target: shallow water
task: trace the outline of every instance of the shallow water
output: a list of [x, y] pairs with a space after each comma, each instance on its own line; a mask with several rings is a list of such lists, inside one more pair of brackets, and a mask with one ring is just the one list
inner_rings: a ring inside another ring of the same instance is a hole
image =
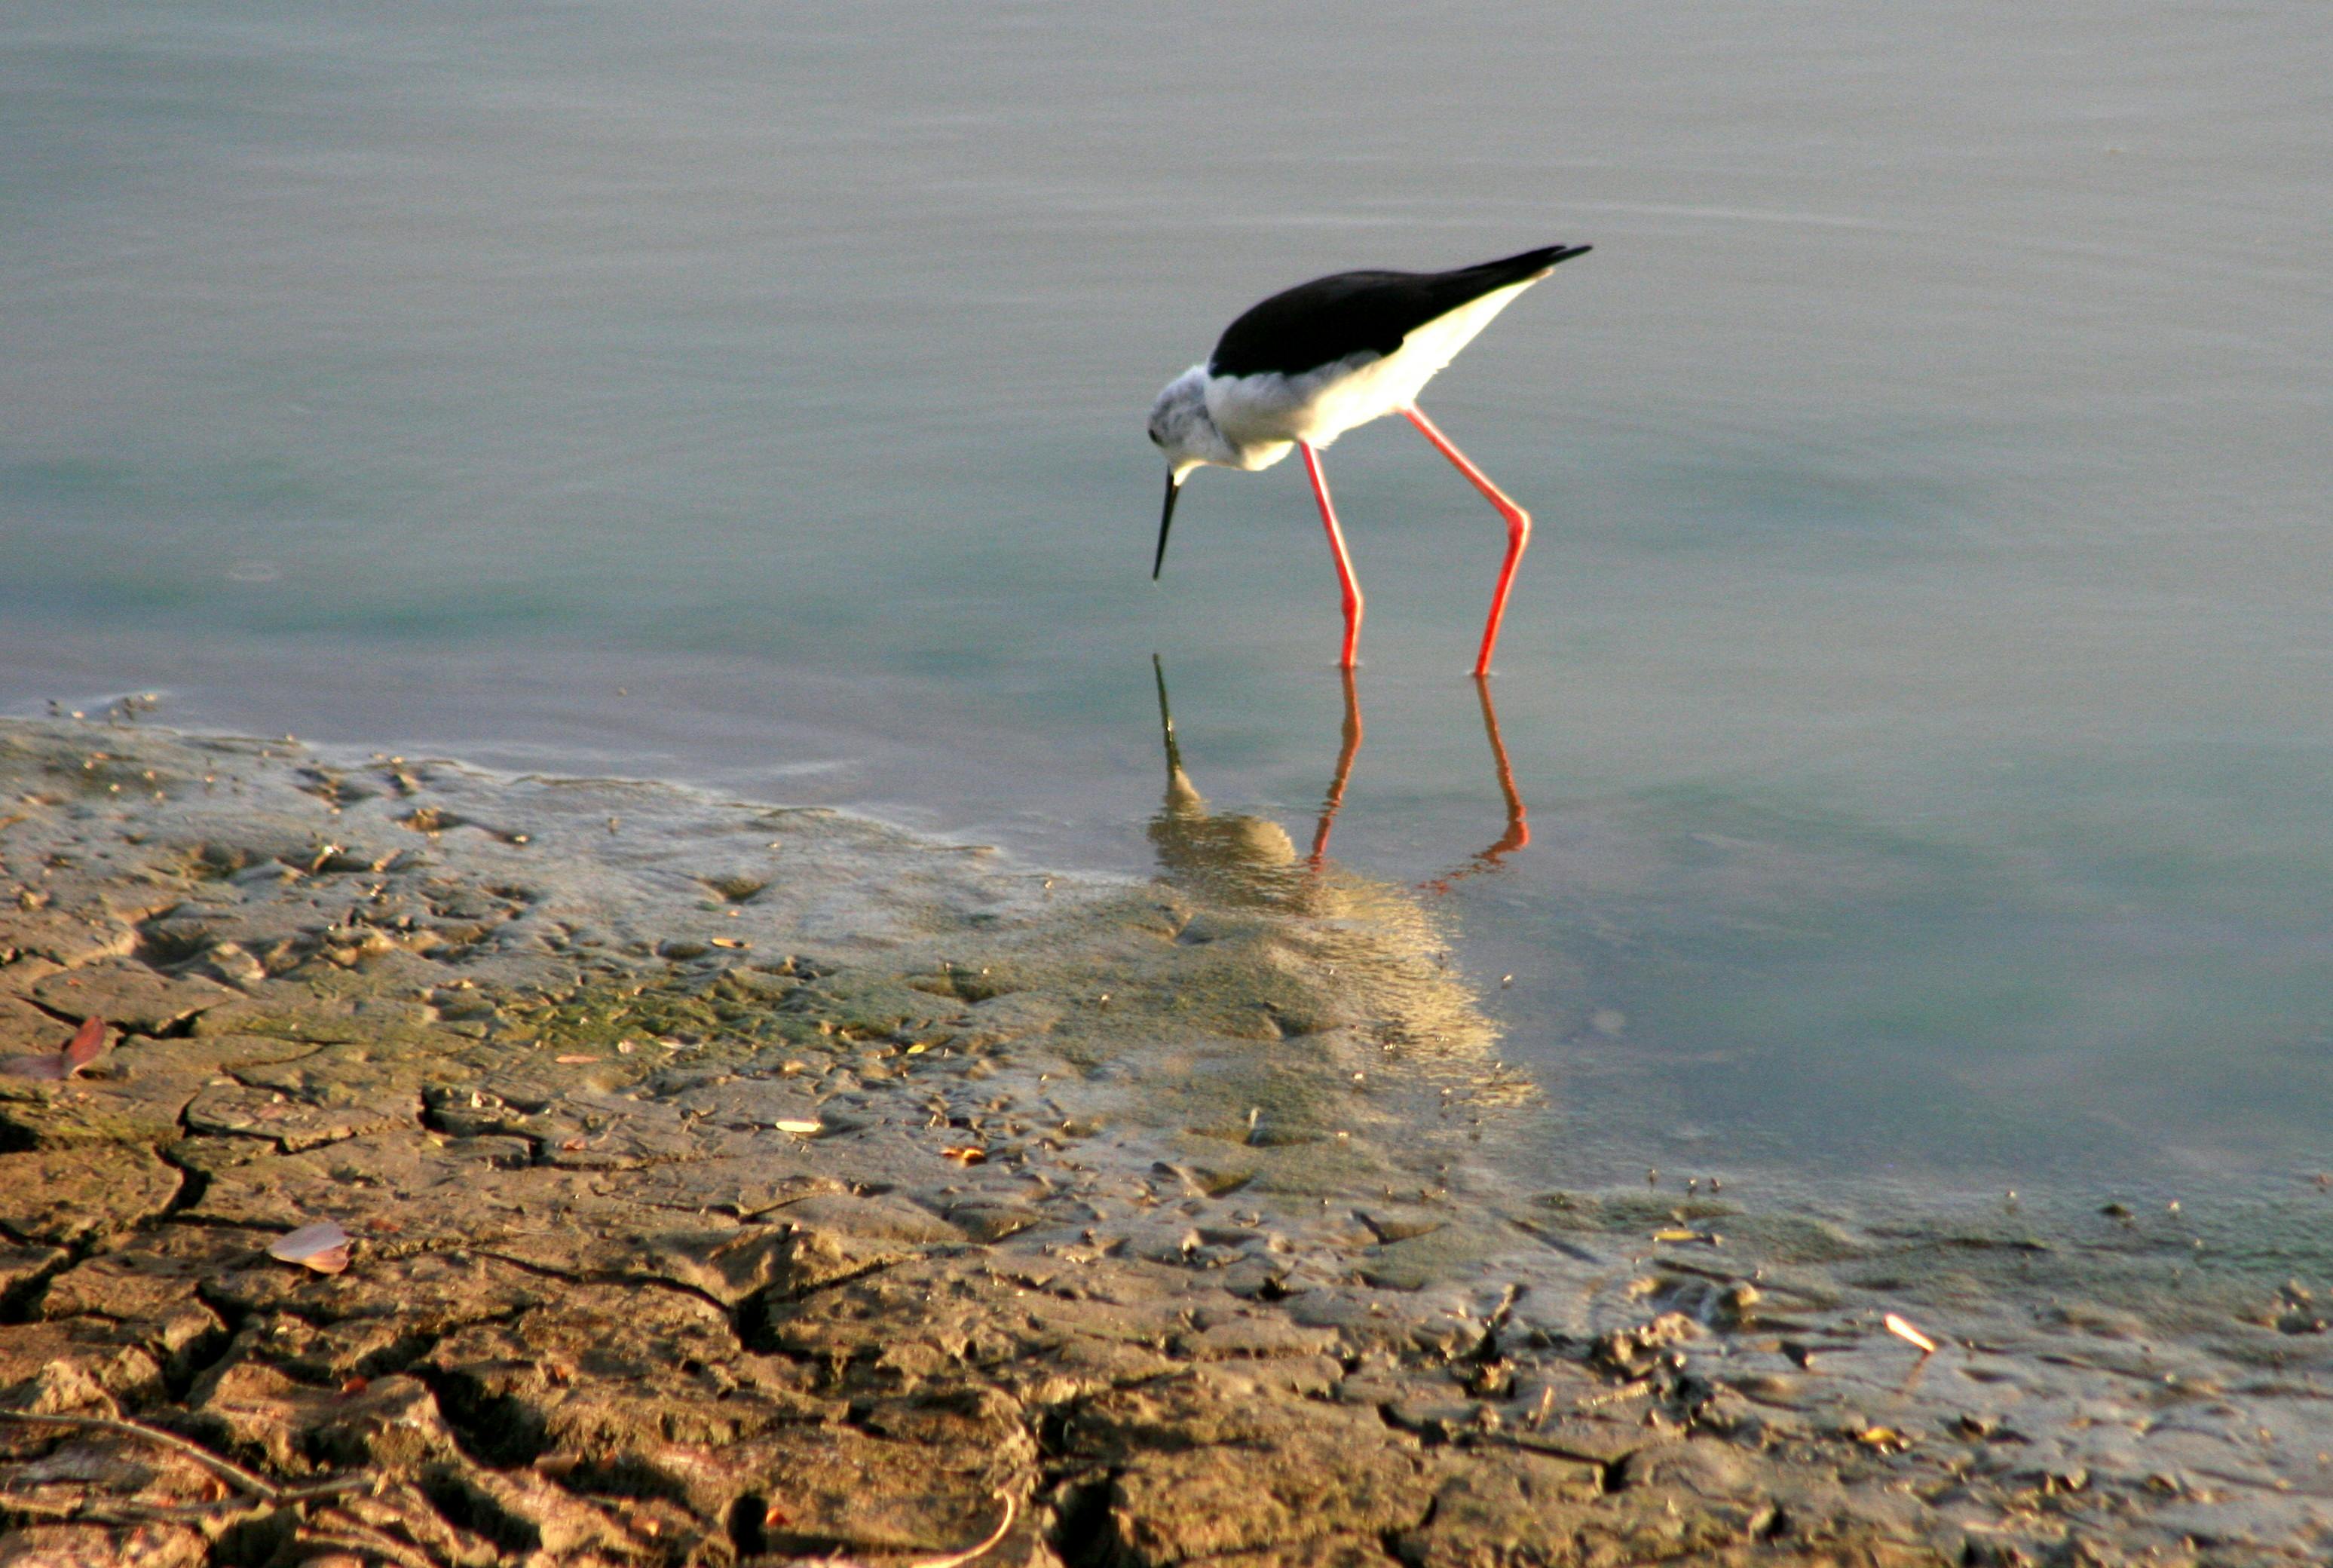
[[2333, 176], [2321, 92], [2333, 46], [2304, 5], [1935, 9], [1571, 7], [1558, 26], [1479, 6], [1413, 14], [1292, 6], [1221, 24], [1020, 5], [805, 14], [746, 6], [309, 7], [18, 5], [0, 25], [0, 702], [17, 711], [158, 688], [168, 720], [455, 752], [506, 765], [667, 774], [766, 796], [843, 803], [1065, 864], [1141, 869], [1162, 781], [1150, 655], [1163, 657], [1190, 774], [1218, 806], [1273, 814], [1306, 846], [1341, 747], [1334, 590], [1299, 470], [1194, 479], [1162, 584], [1147, 580], [1158, 480], [1138, 416], [1241, 306], [1289, 281], [1352, 265], [1440, 266], [1558, 239], [1599, 246], [1514, 306], [1426, 399], [1443, 426], [1539, 517], [1492, 690], [1531, 842], [1484, 863], [1512, 823], [1466, 663], [1498, 552], [1497, 521], [1406, 428], [1357, 431], [1329, 459], [1371, 607], [1357, 692], [1363, 727], [1330, 851], [1365, 874], [1445, 888], [1455, 950], [1551, 1092], [1533, 1178], [1608, 1176], [1626, 1163], [2076, 1188], [2301, 1181], [2333, 1131], [2333, 769], [2322, 454], [2333, 289], [2319, 262]]

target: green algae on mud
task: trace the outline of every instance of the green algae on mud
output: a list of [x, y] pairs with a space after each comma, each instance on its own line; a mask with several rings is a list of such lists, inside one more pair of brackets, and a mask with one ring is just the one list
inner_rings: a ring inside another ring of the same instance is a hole
[[[0, 1407], [134, 1416], [293, 1483], [359, 1476], [370, 1489], [324, 1502], [220, 1499], [135, 1431], [0, 1430], [0, 1517], [24, 1548], [149, 1562], [289, 1562], [327, 1549], [452, 1562], [715, 1563], [816, 1553], [940, 1553], [990, 1529], [999, 1492], [1026, 1504], [998, 1562], [1633, 1562], [2313, 1561], [2326, 1544], [2327, 1338], [2307, 1286], [2203, 1265], [2152, 1284], [2203, 1220], [2132, 1220], [2089, 1237], [2022, 1216], [1877, 1217], [1672, 1190], [1517, 1192], [1492, 1158], [1532, 1107], [1416, 898], [1298, 856], [1272, 823], [1214, 813], [1174, 768], [1153, 883], [1051, 879], [846, 816], [741, 805], [625, 781], [511, 780], [398, 757], [335, 764], [293, 747], [91, 725], [0, 726], [0, 1054], [48, 1047], [65, 1021], [97, 1014], [130, 1024], [87, 1074], [66, 1082], [1, 1078]], [[357, 1238], [351, 1267], [327, 1278], [264, 1257], [273, 1236], [322, 1217]], [[1949, 1342], [1926, 1359], [1882, 1327], [1896, 1309]]]

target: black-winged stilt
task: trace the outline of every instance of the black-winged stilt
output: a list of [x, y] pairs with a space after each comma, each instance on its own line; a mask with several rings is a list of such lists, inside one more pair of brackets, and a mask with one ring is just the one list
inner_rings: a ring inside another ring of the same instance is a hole
[[1339, 665], [1353, 668], [1364, 604], [1317, 454], [1344, 430], [1398, 410], [1479, 489], [1508, 524], [1509, 542], [1474, 669], [1487, 675], [1512, 582], [1531, 531], [1529, 515], [1495, 486], [1416, 406], [1417, 393], [1520, 293], [1560, 264], [1591, 249], [1584, 245], [1550, 246], [1452, 271], [1425, 274], [1363, 270], [1324, 276], [1266, 299], [1230, 324], [1207, 361], [1185, 371], [1162, 390], [1148, 418], [1148, 435], [1167, 457], [1169, 470], [1153, 573], [1158, 577], [1179, 488], [1192, 469], [1212, 464], [1254, 472], [1301, 449], [1326, 528], [1341, 586], [1346, 629]]

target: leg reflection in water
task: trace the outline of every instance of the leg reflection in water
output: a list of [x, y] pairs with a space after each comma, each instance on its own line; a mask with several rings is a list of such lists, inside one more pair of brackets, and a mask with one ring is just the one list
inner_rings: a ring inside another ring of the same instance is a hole
[[[1278, 823], [1251, 814], [1213, 813], [1184, 769], [1160, 659], [1153, 659], [1167, 772], [1165, 805], [1150, 824], [1149, 834], [1165, 871], [1215, 883], [1217, 891], [1282, 901], [1301, 895], [1304, 884], [1292, 840]], [[1503, 832], [1491, 845], [1423, 887], [1440, 894], [1463, 879], [1496, 869], [1507, 855], [1531, 842], [1526, 807], [1514, 782], [1487, 680], [1478, 675], [1474, 682], [1507, 816]], [[1354, 672], [1340, 669], [1344, 703], [1340, 748], [1301, 872], [1319, 873], [1326, 865], [1329, 842], [1365, 734]]]
[[1462, 879], [1496, 869], [1506, 855], [1528, 845], [1531, 841], [1527, 810], [1515, 784], [1500, 730], [1487, 678], [1479, 674], [1473, 677], [1479, 698], [1483, 722], [1506, 811], [1506, 827], [1502, 836], [1463, 865], [1423, 885], [1435, 893], [1446, 893], [1452, 885]]
[[1349, 667], [1340, 669], [1344, 703], [1341, 746], [1334, 773], [1318, 819], [1309, 863], [1317, 868], [1323, 862], [1334, 819], [1341, 805], [1350, 773], [1363, 738], [1363, 726], [1359, 709], [1355, 670]]

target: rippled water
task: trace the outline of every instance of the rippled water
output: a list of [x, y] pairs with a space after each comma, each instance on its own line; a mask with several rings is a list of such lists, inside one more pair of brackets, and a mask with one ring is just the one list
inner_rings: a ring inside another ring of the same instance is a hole
[[1308, 847], [1346, 729], [1333, 584], [1299, 468], [1193, 480], [1164, 582], [1147, 579], [1158, 479], [1139, 413], [1242, 306], [1286, 283], [1353, 265], [1443, 266], [1558, 239], [1599, 246], [1521, 302], [1432, 389], [1426, 406], [1540, 521], [1491, 686], [1518, 822], [1466, 668], [1500, 544], [1496, 518], [1398, 422], [1355, 432], [1328, 459], [1369, 601], [1354, 755], [1330, 852], [1361, 872], [1424, 885], [1549, 1099], [1547, 1173], [1640, 1160], [1993, 1184], [2298, 1180], [2333, 1132], [2333, 634], [2326, 511], [2333, 39], [2309, 5], [1570, 8], [1256, 7], [1229, 20], [1108, 7], [419, 6], [32, 4], [0, 17], [0, 701], [18, 710], [161, 688], [167, 719], [456, 752], [510, 765], [665, 774], [765, 795], [842, 802], [1070, 864], [1142, 868], [1162, 782], [1151, 654], [1163, 658], [1190, 775], [1219, 807], [1274, 815]]

